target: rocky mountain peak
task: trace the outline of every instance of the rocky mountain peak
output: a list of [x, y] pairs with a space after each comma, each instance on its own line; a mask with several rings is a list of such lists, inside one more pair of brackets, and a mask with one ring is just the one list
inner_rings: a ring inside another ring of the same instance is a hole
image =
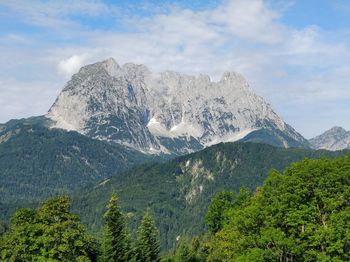
[[335, 126], [333, 127], [324, 133], [331, 134], [346, 134], [347, 132], [343, 127]]
[[130, 63], [120, 66], [112, 57], [104, 61], [83, 67], [66, 85], [47, 115], [54, 123], [55, 127], [74, 130], [94, 138], [111, 141], [129, 146], [145, 152], [159, 152], [180, 154], [194, 151], [215, 143], [233, 141], [241, 138], [253, 131], [263, 129], [278, 130], [291, 139], [283, 141], [283, 145], [288, 146], [290, 141], [302, 143], [306, 141], [293, 129], [287, 125], [283, 121], [262, 98], [258, 96], [251, 90], [247, 81], [241, 75], [231, 72], [224, 73], [220, 81], [214, 82], [206, 75], [192, 76], [170, 71], [158, 73], [152, 73], [146, 66]]
[[106, 60], [101, 62], [102, 67], [104, 67], [106, 71], [107, 71], [110, 76], [118, 76], [121, 69], [121, 68], [118, 63], [113, 59], [115, 58], [109, 58]]
[[334, 150], [350, 149], [350, 131], [346, 131], [343, 127], [335, 126], [322, 134], [311, 139], [309, 141], [313, 148], [318, 149], [324, 149], [331, 150], [336, 151]]

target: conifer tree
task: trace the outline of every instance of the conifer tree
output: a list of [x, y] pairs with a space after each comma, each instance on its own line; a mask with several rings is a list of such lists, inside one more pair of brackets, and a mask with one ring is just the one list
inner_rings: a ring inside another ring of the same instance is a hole
[[112, 194], [112, 195], [107, 206], [107, 210], [104, 216], [104, 231], [103, 254], [103, 261], [110, 262], [128, 261], [129, 259], [130, 250], [129, 239], [125, 223], [125, 219], [119, 208], [118, 204], [118, 200], [116, 194]]
[[160, 247], [158, 237], [158, 231], [155, 225], [154, 221], [147, 211], [146, 212], [137, 231], [138, 235], [136, 245], [136, 261], [145, 262], [151, 262], [160, 261], [160, 257], [159, 255], [160, 251]]

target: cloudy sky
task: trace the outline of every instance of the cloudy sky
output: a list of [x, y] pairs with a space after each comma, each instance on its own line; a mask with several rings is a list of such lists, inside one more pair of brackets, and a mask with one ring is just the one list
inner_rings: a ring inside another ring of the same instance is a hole
[[75, 0], [63, 1], [35, 0], [0, 0], [0, 123], [11, 119], [45, 114], [66, 82], [82, 65], [112, 57], [120, 64], [127, 62], [143, 63], [153, 71], [174, 70], [189, 74], [206, 73], [216, 81], [224, 71], [235, 71], [244, 75], [256, 92], [267, 100], [281, 117], [308, 138], [318, 134], [333, 126], [338, 125], [350, 130], [350, 0], [273, 0], [181, 1], [159, 0], [139, 1]]

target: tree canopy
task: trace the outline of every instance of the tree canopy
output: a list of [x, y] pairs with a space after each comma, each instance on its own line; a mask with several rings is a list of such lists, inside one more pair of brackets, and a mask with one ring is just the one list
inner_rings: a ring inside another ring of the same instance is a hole
[[216, 233], [210, 242], [210, 251], [208, 261], [350, 261], [350, 156], [345, 156], [332, 160], [327, 159], [305, 160], [293, 164], [282, 173], [272, 170], [262, 188], [258, 188], [254, 196], [241, 206], [236, 206], [229, 210], [229, 219], [222, 229]]
[[[217, 193], [212, 200], [206, 216], [209, 231], [191, 240], [181, 235], [177, 242], [177, 249], [167, 255], [165, 261], [306, 261], [350, 261], [350, 154], [334, 159], [321, 158], [314, 160], [307, 159], [291, 165], [283, 172], [271, 170], [262, 187], [258, 187], [253, 195], [249, 189], [241, 188], [237, 195], [226, 191]], [[147, 211], [144, 215], [137, 231], [136, 241], [132, 245], [127, 232], [127, 224], [119, 206], [117, 195], [113, 194], [108, 203], [104, 218], [104, 232], [102, 242], [102, 257], [97, 241], [86, 232], [78, 217], [70, 212], [70, 201], [68, 197], [57, 197], [48, 200], [35, 209], [27, 208], [20, 209], [12, 216], [9, 226], [5, 223], [0, 235], [0, 261], [9, 261], [138, 261], [147, 262], [160, 261], [160, 252], [159, 233], [154, 221]]]
[[2, 239], [2, 245], [0, 252], [2, 261], [74, 261], [96, 261], [98, 254], [95, 241], [85, 230], [83, 226], [79, 221], [78, 217], [69, 212], [70, 202], [68, 197], [58, 197], [50, 199], [45, 202], [37, 209], [21, 209], [16, 212], [11, 219], [10, 230], [6, 233]]

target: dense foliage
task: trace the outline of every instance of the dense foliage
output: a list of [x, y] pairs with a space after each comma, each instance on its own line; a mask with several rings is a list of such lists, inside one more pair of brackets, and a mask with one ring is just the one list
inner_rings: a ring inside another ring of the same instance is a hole
[[[197, 262], [202, 261], [350, 261], [350, 154], [333, 159], [321, 158], [314, 160], [306, 159], [291, 165], [282, 173], [276, 170], [270, 172], [262, 187], [258, 187], [252, 196], [250, 189], [242, 188], [236, 193], [224, 192], [215, 194], [209, 206], [205, 221], [209, 224], [207, 232], [198, 237], [188, 238], [186, 232], [178, 235], [176, 241], [176, 249], [164, 256], [163, 261]], [[112, 195], [105, 210], [104, 221], [105, 230], [101, 240], [102, 246], [85, 231], [77, 216], [70, 213], [69, 199], [65, 197], [51, 198], [36, 209], [20, 209], [12, 217], [9, 230], [0, 237], [0, 259], [6, 261], [98, 261], [160, 261], [160, 246], [156, 224], [147, 211], [139, 223], [134, 245], [128, 238], [126, 218], [135, 219], [129, 212], [125, 216], [121, 211], [116, 196]]]
[[17, 207], [36, 207], [41, 200], [47, 197], [64, 193], [71, 194], [73, 201], [73, 211], [81, 216], [82, 221], [94, 235], [100, 237], [103, 233], [103, 216], [108, 198], [113, 191], [119, 195], [120, 208], [129, 217], [128, 222], [131, 228], [130, 233], [133, 237], [143, 215], [147, 209], [153, 214], [160, 232], [162, 250], [175, 248], [177, 236], [184, 235], [189, 237], [200, 234], [206, 230], [205, 217], [211, 199], [216, 192], [224, 190], [233, 192], [235, 197], [241, 187], [245, 187], [252, 191], [258, 186], [261, 186], [271, 168], [281, 171], [293, 162], [301, 160], [305, 157], [316, 158], [321, 156], [334, 157], [344, 153], [301, 149], [285, 149], [257, 143], [234, 143], [220, 144], [192, 154], [176, 158], [165, 163], [154, 163], [141, 165], [130, 170], [130, 167], [154, 159], [124, 147], [91, 139], [76, 133], [53, 129], [48, 129], [43, 125], [38, 125], [34, 122], [11, 121], [11, 123], [0, 126], [0, 218], [6, 221], [0, 224], [0, 233], [6, 230], [8, 217]]
[[145, 214], [139, 226], [138, 234], [133, 249], [128, 235], [124, 216], [120, 211], [117, 202], [117, 196], [113, 194], [107, 206], [107, 210], [104, 216], [105, 226], [105, 233], [101, 241], [102, 245], [98, 244], [96, 240], [86, 232], [78, 217], [70, 213], [70, 201], [68, 197], [57, 197], [48, 200], [36, 209], [30, 209], [26, 208], [20, 209], [12, 216], [10, 229], [0, 237], [0, 261], [14, 261], [18, 262], [39, 261], [62, 262], [60, 261], [78, 262], [87, 261], [118, 262], [129, 261], [152, 262], [160, 261], [160, 249], [158, 235], [158, 231], [152, 218], [148, 213]]
[[98, 253], [96, 244], [92, 237], [87, 233], [77, 217], [69, 212], [69, 199], [66, 197], [58, 197], [60, 198], [51, 199], [42, 204], [38, 209], [20, 209], [12, 216], [10, 230], [1, 238], [0, 255], [1, 261], [73, 261], [96, 261]]
[[205, 219], [206, 224], [208, 225], [209, 229], [212, 233], [216, 233], [217, 231], [221, 230], [225, 222], [225, 219], [224, 212], [228, 209], [233, 206], [233, 196], [232, 192], [228, 192], [222, 191], [223, 192], [218, 192], [212, 199], [207, 212]]
[[257, 195], [257, 200], [253, 205], [258, 205], [263, 215], [268, 222], [259, 229], [262, 234], [272, 231], [269, 239], [265, 239], [265, 243], [269, 246], [276, 239], [275, 247], [265, 250], [259, 246], [255, 247], [264, 251], [262, 255], [273, 253], [274, 257], [280, 256], [285, 259], [300, 258], [307, 260], [326, 260], [330, 258], [334, 260], [350, 260], [350, 159], [347, 155], [334, 161], [323, 159], [313, 161], [307, 160], [291, 166], [282, 175], [277, 172], [272, 172], [264, 187], [261, 201]]
[[25, 124], [20, 121], [12, 121], [0, 128], [0, 211], [0, 219], [7, 218], [11, 210], [23, 206], [32, 206], [50, 196], [61, 194], [68, 194], [91, 184], [95, 185], [98, 181], [123, 172], [132, 166], [151, 159], [150, 157], [124, 147], [88, 138], [75, 132], [68, 132], [56, 129], [49, 129], [41, 125]]
[[[201, 248], [204, 252], [206, 261], [350, 261], [350, 156], [345, 156], [332, 160], [323, 158], [315, 160], [306, 159], [298, 163], [293, 164], [282, 173], [275, 170], [271, 171], [263, 186], [257, 189], [255, 194], [251, 197], [247, 194], [240, 193], [231, 207], [222, 212], [225, 222], [221, 230], [207, 234], [201, 241]], [[174, 260], [179, 252], [185, 249], [180, 245], [176, 251]], [[217, 220], [220, 226], [222, 220]]]
[[191, 236], [200, 234], [206, 230], [204, 218], [211, 199], [216, 192], [224, 190], [231, 191], [237, 195], [241, 187], [245, 187], [253, 192], [257, 186], [261, 186], [271, 168], [282, 171], [293, 162], [301, 160], [305, 157], [314, 158], [322, 156], [334, 157], [339, 155], [343, 152], [334, 152], [297, 149], [285, 149], [257, 143], [228, 143], [214, 146], [193, 154], [177, 158], [165, 163], [158, 163], [148, 164], [134, 168], [130, 171], [121, 175], [117, 175], [93, 188], [89, 188], [73, 198], [73, 209], [80, 215], [83, 222], [87, 224], [92, 231], [99, 234], [102, 227], [102, 215], [104, 211], [104, 206], [111, 192], [117, 192], [122, 210], [128, 215], [132, 232], [136, 231], [137, 226], [144, 212], [148, 209], [153, 214], [160, 232], [162, 250], [170, 249], [175, 247], [177, 236], [182, 235]]

